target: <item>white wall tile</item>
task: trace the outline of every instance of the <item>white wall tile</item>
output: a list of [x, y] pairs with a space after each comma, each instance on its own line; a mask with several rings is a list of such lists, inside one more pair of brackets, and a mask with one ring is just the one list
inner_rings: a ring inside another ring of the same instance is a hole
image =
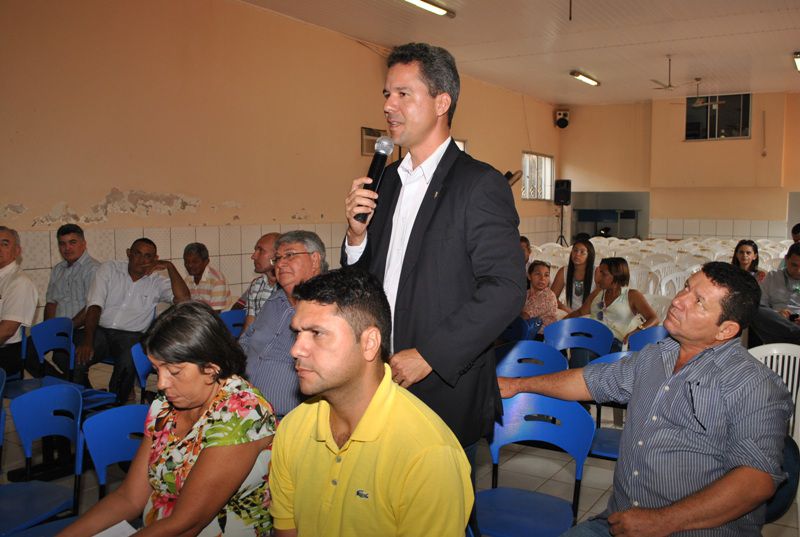
[[63, 260], [58, 249], [57, 234], [57, 230], [52, 230], [49, 232], [50, 246], [50, 265], [51, 267]]
[[51, 268], [51, 240], [49, 231], [23, 231], [19, 232], [22, 251], [22, 266], [27, 269], [44, 268]]
[[241, 284], [230, 284], [229, 282], [229, 286], [231, 294], [231, 298], [230, 303], [231, 305], [237, 301], [242, 294], [246, 288]]
[[750, 220], [740, 220], [738, 219], [733, 221], [733, 238], [738, 240], [750, 238], [752, 234], [751, 229], [751, 224]]
[[673, 239], [677, 238], [678, 239], [683, 238], [684, 231], [683, 226], [683, 219], [667, 219], [667, 238]]
[[280, 227], [281, 228], [280, 224], [263, 224], [261, 227], [261, 231], [262, 235], [270, 233], [280, 233], [281, 231]]
[[255, 245], [262, 235], [261, 226], [259, 225], [248, 225], [246, 226], [241, 226], [241, 248], [238, 253], [245, 253], [247, 252], [252, 253]]
[[242, 283], [241, 260], [240, 255], [226, 255], [220, 256], [218, 265], [217, 266], [224, 275], [229, 284], [237, 284]]
[[250, 257], [250, 254], [243, 254], [240, 256], [241, 276], [240, 283], [249, 282], [259, 275], [254, 271], [254, 266], [253, 261]]
[[346, 233], [347, 227], [347, 222], [331, 222], [331, 228], [332, 242], [337, 242], [335, 243], [341, 244], [343, 240]]
[[716, 235], [716, 220], [699, 220], [699, 235], [703, 237], [712, 237]]
[[87, 242], [87, 249], [92, 257], [102, 262], [114, 259], [115, 253], [115, 241], [113, 229], [104, 229], [90, 228], [84, 230], [84, 235]]
[[321, 224], [316, 224], [314, 231], [320, 238], [325, 246], [328, 247], [334, 246], [333, 245], [331, 234], [331, 223], [325, 223]]
[[114, 234], [115, 252], [114, 259], [119, 260], [127, 260], [126, 252], [135, 240], [144, 236], [142, 228], [120, 228], [114, 230]]
[[41, 268], [37, 269], [28, 269], [24, 270], [25, 274], [30, 277], [38, 292], [38, 305], [43, 307], [46, 302], [46, 293], [51, 270], [50, 268]]
[[752, 220], [750, 227], [750, 235], [754, 238], [765, 238], [769, 236], [769, 222], [765, 220]]
[[696, 219], [687, 219], [683, 221], [683, 235], [686, 237], [700, 237], [700, 221]]
[[768, 230], [770, 238], [774, 238], [780, 240], [788, 238], [787, 225], [785, 221], [769, 221], [769, 226]]
[[326, 259], [328, 263], [330, 270], [340, 268], [340, 254], [341, 250], [340, 246], [335, 248], [326, 248]]
[[174, 227], [170, 228], [171, 258], [176, 259], [182, 259], [184, 248], [190, 243], [196, 242], [196, 228], [191, 226], [185, 226], [183, 227]]
[[652, 219], [650, 223], [650, 235], [661, 234], [667, 234], [667, 219]]
[[650, 236], [653, 238], [667, 238], [667, 237], [666, 233], [652, 233], [651, 231]]
[[219, 227], [215, 226], [203, 226], [195, 228], [195, 241], [205, 244], [209, 251], [209, 256], [216, 256], [220, 255], [219, 240]]
[[732, 238], [733, 234], [733, 220], [716, 220], [716, 236], [723, 238]]
[[[219, 251], [220, 255], [226, 255], [239, 254], [243, 253], [242, 251], [241, 230], [240, 226], [223, 226], [219, 228]], [[247, 245], [247, 251], [252, 252], [255, 243]]]
[[143, 235], [153, 241], [156, 245], [158, 254], [160, 258], [168, 259], [172, 258], [171, 241], [171, 233], [170, 228], [143, 228]]

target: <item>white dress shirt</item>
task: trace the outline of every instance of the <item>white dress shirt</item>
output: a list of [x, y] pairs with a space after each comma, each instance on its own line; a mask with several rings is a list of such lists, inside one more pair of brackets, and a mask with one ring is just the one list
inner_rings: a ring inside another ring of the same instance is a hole
[[0, 347], [20, 342], [22, 338], [22, 326], [28, 327], [32, 326], [36, 311], [38, 299], [38, 291], [33, 283], [15, 261], [0, 269], [0, 320], [7, 320], [21, 323], [17, 331], [4, 342], [0, 342]]
[[[449, 136], [425, 161], [413, 169], [410, 152], [406, 154], [398, 169], [398, 173], [402, 184], [392, 221], [392, 228], [383, 281], [384, 288], [392, 313], [392, 324], [394, 324], [394, 316], [395, 304], [404, 257], [412, 229], [420, 206], [437, 167], [451, 141]], [[351, 246], [345, 240], [345, 248], [348, 264], [354, 264], [362, 256], [367, 244], [366, 238], [359, 246]]]

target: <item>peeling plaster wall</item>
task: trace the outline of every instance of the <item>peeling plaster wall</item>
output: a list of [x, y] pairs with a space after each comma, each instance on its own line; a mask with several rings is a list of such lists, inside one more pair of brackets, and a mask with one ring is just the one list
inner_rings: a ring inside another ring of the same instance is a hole
[[[90, 0], [51, 3], [44, 0], [11, 0], [0, 4], [0, 180], [15, 187], [2, 190], [0, 218], [21, 229], [47, 229], [69, 220], [100, 227], [232, 225], [332, 222], [343, 221], [343, 201], [352, 179], [364, 174], [371, 158], [360, 155], [360, 127], [383, 127], [381, 90], [385, 73], [384, 59], [374, 51], [342, 35], [291, 20], [255, 6], [233, 0], [118, 1]], [[503, 171], [519, 169], [521, 150], [532, 149], [558, 155], [558, 137], [552, 125], [551, 106], [463, 76], [462, 97], [454, 123], [454, 136], [468, 140], [468, 152]], [[517, 203], [524, 218], [550, 214], [550, 202]]]

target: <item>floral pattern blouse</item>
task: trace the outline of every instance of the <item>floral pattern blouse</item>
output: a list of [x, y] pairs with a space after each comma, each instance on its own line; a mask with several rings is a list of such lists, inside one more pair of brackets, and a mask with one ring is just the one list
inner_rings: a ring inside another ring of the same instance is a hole
[[[144, 524], [148, 525], [171, 515], [180, 492], [201, 452], [205, 447], [236, 445], [258, 440], [275, 434], [276, 422], [272, 407], [250, 383], [238, 376], [232, 376], [224, 381], [206, 413], [201, 416], [183, 439], [177, 438], [174, 434], [176, 411], [161, 392], [149, 409], [145, 425], [145, 435], [153, 442], [148, 464], [148, 479], [153, 490], [144, 511]], [[269, 536], [273, 523], [268, 511], [270, 500], [267, 483], [267, 477], [271, 451], [271, 447], [260, 453], [252, 469], [238, 490], [199, 536]]]
[[557, 318], [558, 302], [552, 290], [548, 287], [541, 291], [537, 291], [532, 288], [528, 290], [525, 304], [522, 313], [522, 317], [526, 319], [537, 317], [543, 321], [542, 327], [546, 326], [554, 322]]

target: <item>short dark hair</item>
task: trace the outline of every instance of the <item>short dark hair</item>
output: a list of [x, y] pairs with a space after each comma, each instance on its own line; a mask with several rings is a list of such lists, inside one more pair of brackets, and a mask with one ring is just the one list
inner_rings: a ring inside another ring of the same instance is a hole
[[183, 255], [184, 257], [190, 254], [194, 254], [199, 256], [203, 261], [209, 260], [209, 252], [206, 246], [202, 243], [196, 242], [192, 242], [187, 245], [184, 250]]
[[131, 243], [131, 248], [132, 248], [138, 243], [143, 243], [152, 246], [157, 252], [157, 247], [155, 243], [150, 239], [145, 237], [141, 237], [133, 241], [132, 245]]
[[344, 268], [318, 275], [296, 286], [293, 291], [293, 299], [300, 301], [314, 302], [325, 305], [336, 305], [341, 317], [345, 319], [353, 330], [357, 338], [369, 327], [374, 326], [379, 329], [381, 336], [381, 357], [384, 362], [388, 361], [390, 354], [391, 322], [391, 312], [389, 304], [380, 281], [373, 275], [360, 269]]
[[793, 243], [789, 248], [785, 256], [785, 260], [792, 256], [796, 255], [800, 256], [800, 243]]
[[533, 270], [537, 267], [543, 266], [547, 268], [547, 269], [551, 269], [551, 265], [547, 262], [543, 260], [533, 260], [535, 261], [531, 262], [527, 270], [528, 275], [532, 274]]
[[583, 232], [579, 232], [581, 233], [576, 234], [573, 240], [573, 245], [575, 242], [584, 241], [590, 241], [591, 237], [589, 233]]
[[600, 265], [605, 265], [608, 267], [609, 271], [613, 278], [613, 282], [623, 287], [627, 286], [630, 281], [630, 275], [629, 266], [625, 258], [619, 257], [610, 257], [601, 259]]
[[419, 63], [421, 78], [428, 88], [429, 93], [433, 98], [442, 93], [446, 93], [452, 98], [448, 112], [448, 125], [451, 125], [460, 92], [460, 80], [454, 57], [445, 49], [425, 43], [409, 43], [393, 48], [387, 60], [387, 67], [391, 67], [398, 63], [403, 64]]
[[220, 317], [207, 304], [197, 301], [187, 301], [172, 306], [159, 316], [145, 334], [141, 343], [145, 353], [154, 358], [167, 363], [192, 363], [203, 369], [215, 364], [220, 369], [215, 379], [226, 379], [233, 375], [245, 376], [246, 356]]
[[796, 235], [800, 234], [800, 223], [796, 223], [791, 229], [791, 233], [792, 235]]
[[85, 238], [83, 229], [79, 225], [72, 223], [68, 223], [70, 224], [65, 224], [59, 227], [57, 231], [57, 237], [61, 237], [65, 235], [72, 234], [78, 235], [81, 239]]
[[748, 327], [758, 310], [761, 297], [761, 290], [757, 280], [744, 270], [729, 263], [715, 261], [704, 264], [701, 269], [704, 275], [710, 279], [714, 284], [727, 290], [727, 295], [721, 300], [721, 312], [718, 325], [728, 320], [737, 322], [742, 330]]
[[[758, 247], [757, 243], [749, 239], [742, 239], [737, 244], [734, 250], [733, 258], [731, 264], [750, 272], [758, 272]], [[751, 263], [750, 267], [743, 267], [741, 266], [737, 256], [739, 249], [743, 246], [750, 246], [753, 250], [756, 257]]]

